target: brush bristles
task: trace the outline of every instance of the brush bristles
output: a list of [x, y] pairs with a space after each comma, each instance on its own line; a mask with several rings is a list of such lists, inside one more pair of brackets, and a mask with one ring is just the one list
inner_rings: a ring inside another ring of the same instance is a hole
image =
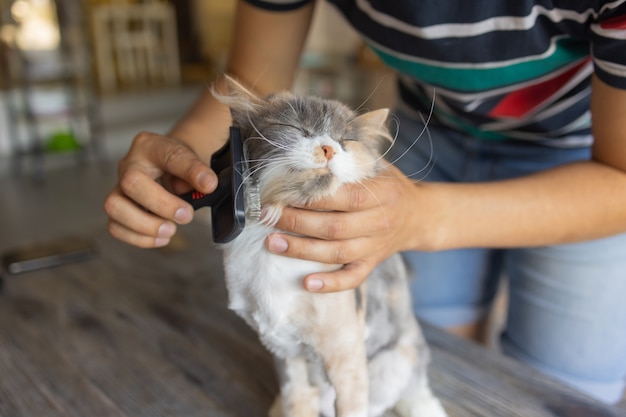
[[261, 217], [261, 198], [260, 193], [259, 186], [257, 182], [253, 180], [248, 180], [245, 185], [244, 199], [245, 213], [245, 218], [249, 220], [259, 220]]

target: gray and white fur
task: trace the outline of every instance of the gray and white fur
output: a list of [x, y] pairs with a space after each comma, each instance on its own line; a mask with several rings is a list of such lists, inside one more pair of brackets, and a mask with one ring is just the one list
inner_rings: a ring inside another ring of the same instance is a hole
[[301, 97], [285, 92], [260, 99], [232, 79], [227, 79], [226, 91], [212, 91], [215, 97], [230, 107], [234, 126], [240, 127], [248, 157], [245, 181], [254, 181], [265, 215], [260, 219], [249, 219], [240, 236], [223, 248], [230, 307], [257, 331], [264, 346], [275, 356], [280, 383], [280, 393], [269, 413], [273, 417], [377, 417], [392, 409], [399, 417], [440, 417], [447, 416], [439, 401], [430, 391], [426, 372], [429, 359], [429, 351], [412, 311], [405, 266], [399, 255], [394, 255], [379, 265], [358, 289], [325, 294], [307, 292], [303, 287], [303, 277], [314, 272], [337, 270], [343, 266], [290, 258], [269, 253], [264, 246], [265, 238], [276, 230], [274, 226], [285, 206], [301, 206], [332, 195], [345, 183], [358, 183], [375, 176], [386, 163], [381, 156], [393, 140], [385, 126], [388, 110], [382, 109], [359, 115], [339, 102], [312, 97]]

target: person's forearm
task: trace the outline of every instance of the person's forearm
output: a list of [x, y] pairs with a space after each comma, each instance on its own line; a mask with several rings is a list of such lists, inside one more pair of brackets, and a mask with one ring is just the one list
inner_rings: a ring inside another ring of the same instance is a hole
[[291, 88], [296, 74], [301, 55], [311, 22], [315, 1], [293, 11], [281, 12], [272, 12], [260, 9], [243, 1], [239, 1], [235, 21], [236, 30], [233, 36], [233, 44], [229, 58], [228, 68], [227, 72], [248, 88], [255, 92], [261, 97], [274, 92]]
[[[290, 88], [294, 79], [313, 11], [313, 3], [293, 11], [276, 13], [263, 10], [240, 1], [235, 16], [233, 42], [228, 64], [227, 73], [253, 92], [262, 97], [273, 92]], [[207, 87], [189, 111], [170, 131], [169, 135], [183, 141], [194, 149], [206, 161], [224, 143], [231, 120], [228, 108], [214, 99]], [[219, 77], [214, 83], [214, 87], [219, 91], [223, 77]]]
[[[414, 248], [435, 250], [465, 247], [507, 247], [536, 246], [575, 242], [604, 237], [626, 231], [626, 173], [595, 162], [581, 162], [564, 166], [522, 178], [490, 183], [471, 183], [459, 184], [429, 183], [416, 184], [421, 189], [416, 194], [416, 213], [420, 212], [420, 204], [427, 204], [429, 210], [433, 210], [432, 227], [424, 226], [418, 228], [433, 231], [423, 240], [419, 237], [410, 245]], [[429, 221], [416, 214], [416, 222]]]
[[230, 112], [228, 107], [218, 102], [212, 95], [208, 87], [199, 97], [194, 104], [169, 132], [168, 136], [178, 139], [190, 146], [200, 157], [205, 162], [209, 161], [212, 154], [219, 149], [226, 139], [231, 120]]

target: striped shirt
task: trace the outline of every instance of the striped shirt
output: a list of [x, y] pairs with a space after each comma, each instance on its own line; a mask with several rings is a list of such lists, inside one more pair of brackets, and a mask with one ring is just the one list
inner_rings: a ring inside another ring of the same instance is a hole
[[[403, 103], [412, 110], [428, 113], [434, 100], [433, 118], [435, 123], [487, 140], [524, 140], [559, 147], [586, 146], [592, 142], [589, 104], [591, 74], [595, 71], [598, 77], [611, 86], [626, 90], [626, 1], [538, 0], [493, 1], [483, 0], [328, 0], [335, 5], [381, 59], [400, 74], [399, 87]], [[260, 7], [276, 10], [289, 10], [302, 6], [312, 0], [247, 0]]]

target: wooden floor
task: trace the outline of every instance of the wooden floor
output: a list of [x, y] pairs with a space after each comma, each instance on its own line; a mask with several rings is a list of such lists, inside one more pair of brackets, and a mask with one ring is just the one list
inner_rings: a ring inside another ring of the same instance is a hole
[[[112, 186], [115, 169], [112, 165], [65, 168], [48, 174], [45, 184], [35, 184], [28, 178], [0, 179], [0, 252], [24, 244], [52, 240], [70, 234], [92, 238], [98, 253], [94, 260], [16, 275], [3, 274], [5, 287], [0, 297], [0, 416], [13, 417], [41, 416], [84, 417], [184, 416], [253, 417], [264, 416], [277, 390], [271, 359], [245, 324], [227, 309], [219, 252], [212, 249], [208, 227], [199, 221], [183, 228], [174, 246], [163, 250], [140, 250], [115, 241], [106, 233], [106, 219], [100, 207], [106, 191]], [[425, 332], [433, 350], [432, 385], [451, 417], [625, 417], [626, 410], [602, 405], [499, 354], [427, 327]]]

